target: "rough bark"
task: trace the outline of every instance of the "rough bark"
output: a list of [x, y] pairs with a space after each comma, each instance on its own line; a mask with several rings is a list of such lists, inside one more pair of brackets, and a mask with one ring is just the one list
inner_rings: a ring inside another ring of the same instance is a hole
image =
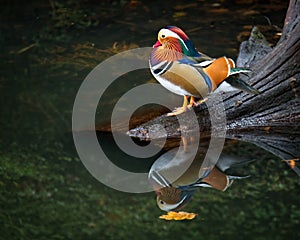
[[[300, 43], [299, 39], [300, 33], [300, 5], [298, 0], [291, 0], [288, 9], [281, 38], [275, 47], [272, 49], [266, 44], [264, 40], [254, 27], [250, 39], [241, 46], [238, 64], [251, 67], [252, 74], [248, 82], [260, 91], [261, 95], [252, 95], [242, 92], [234, 92], [223, 94], [223, 101], [227, 118], [226, 129], [226, 137], [251, 142], [256, 144], [272, 152], [283, 159], [296, 158], [300, 156], [300, 105], [299, 96], [300, 74]], [[189, 122], [190, 112], [182, 114], [183, 123], [179, 125], [177, 117], [168, 117], [165, 115], [160, 116], [141, 125], [129, 131], [130, 136], [149, 140], [167, 137], [172, 138], [179, 138], [183, 131], [192, 135], [195, 126]], [[210, 134], [211, 123], [210, 119], [214, 114], [218, 115], [218, 103], [214, 102], [215, 95], [211, 95], [206, 103], [201, 105], [195, 109], [199, 125], [201, 136]], [[161, 125], [166, 131], [160, 131], [161, 128], [156, 128], [157, 124]], [[211, 107], [216, 110], [209, 113], [207, 107]]]

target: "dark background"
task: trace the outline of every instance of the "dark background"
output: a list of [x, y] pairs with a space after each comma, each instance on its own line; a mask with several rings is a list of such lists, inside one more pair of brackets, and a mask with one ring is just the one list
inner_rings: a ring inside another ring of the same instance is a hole
[[[100, 62], [117, 53], [131, 48], [153, 46], [158, 30], [167, 25], [177, 25], [186, 31], [198, 49], [211, 56], [222, 56], [237, 57], [240, 43], [249, 36], [252, 26], [258, 26], [272, 46], [279, 40], [288, 3], [279, 0], [267, 1], [244, 0], [228, 1], [118, 1], [58, 0], [21, 2], [15, 1], [1, 1], [0, 16], [0, 100], [1, 107], [0, 124], [0, 239], [192, 239], [299, 239], [300, 212], [299, 193], [299, 178], [288, 166], [275, 156], [253, 145], [235, 141], [228, 141], [226, 151], [239, 156], [257, 160], [242, 171], [251, 178], [237, 181], [225, 192], [208, 189], [199, 190], [186, 210], [199, 214], [193, 221], [169, 222], [157, 218], [163, 213], [156, 205], [154, 193], [140, 194], [122, 193], [109, 188], [96, 181], [83, 166], [74, 148], [71, 131], [71, 114], [76, 93], [86, 75]], [[124, 89], [136, 83], [154, 81], [149, 73], [145, 73], [143, 78], [124, 80]], [[108, 105], [117, 97], [113, 95], [103, 103]]]

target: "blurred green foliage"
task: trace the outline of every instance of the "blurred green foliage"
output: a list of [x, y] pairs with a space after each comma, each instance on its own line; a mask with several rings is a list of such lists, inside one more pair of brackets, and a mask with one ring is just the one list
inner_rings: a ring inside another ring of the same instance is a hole
[[208, 239], [299, 239], [300, 211], [300, 185], [298, 177], [282, 162], [274, 156], [253, 146], [240, 143], [232, 143], [233, 149], [242, 156], [254, 158], [258, 161], [244, 169], [244, 173], [250, 175], [250, 178], [237, 181], [225, 192], [220, 192], [210, 189], [201, 189], [196, 194], [186, 210], [198, 213], [196, 220], [181, 222], [168, 222], [157, 218], [162, 214], [155, 202], [155, 194], [128, 194], [109, 189], [98, 182], [89, 174], [80, 161], [73, 146], [71, 131], [71, 115], [74, 98], [82, 80], [91, 69], [101, 61], [114, 53], [138, 46], [130, 42], [120, 43], [109, 42], [103, 50], [88, 40], [77, 37], [84, 33], [93, 34], [94, 28], [112, 22], [113, 17], [120, 16], [128, 1], [68, 1], [34, 1], [20, 6], [18, 1], [7, 1], [1, 11], [0, 50], [1, 48], [0, 77], [1, 132], [0, 139], [0, 239], [39, 239], [140, 239]]

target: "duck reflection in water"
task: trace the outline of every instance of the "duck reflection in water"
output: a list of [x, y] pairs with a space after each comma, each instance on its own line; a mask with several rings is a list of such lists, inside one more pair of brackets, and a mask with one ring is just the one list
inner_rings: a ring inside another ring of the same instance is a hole
[[[216, 189], [224, 192], [233, 182], [236, 179], [246, 178], [248, 176], [242, 176], [230, 175], [230, 172], [234, 172], [238, 168], [254, 160], [243, 160], [233, 157], [221, 155], [217, 162], [213, 159], [207, 159], [206, 154], [206, 150], [197, 146], [188, 144], [182, 148], [178, 147], [170, 150], [162, 155], [155, 161], [150, 170], [148, 175], [150, 183], [153, 187], [157, 195], [157, 204], [160, 209], [166, 211], [177, 211], [181, 209], [190, 201], [196, 190], [202, 187], [207, 187]], [[197, 147], [196, 153], [192, 153], [194, 148]]]

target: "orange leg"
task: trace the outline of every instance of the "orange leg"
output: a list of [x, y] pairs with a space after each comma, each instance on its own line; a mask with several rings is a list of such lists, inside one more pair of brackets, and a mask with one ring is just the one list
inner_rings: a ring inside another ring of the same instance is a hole
[[178, 115], [182, 113], [186, 112], [188, 103], [188, 96], [184, 96], [184, 99], [183, 106], [176, 109], [174, 109], [176, 110], [172, 112], [167, 114], [167, 116], [173, 116]]
[[205, 99], [199, 100], [196, 104], [195, 102], [195, 106], [198, 106], [204, 103], [209, 99], [207, 98], [203, 98]]
[[191, 96], [189, 105], [187, 106], [190, 110], [193, 106], [197, 106], [197, 102], [196, 104], [195, 99], [193, 96]]

